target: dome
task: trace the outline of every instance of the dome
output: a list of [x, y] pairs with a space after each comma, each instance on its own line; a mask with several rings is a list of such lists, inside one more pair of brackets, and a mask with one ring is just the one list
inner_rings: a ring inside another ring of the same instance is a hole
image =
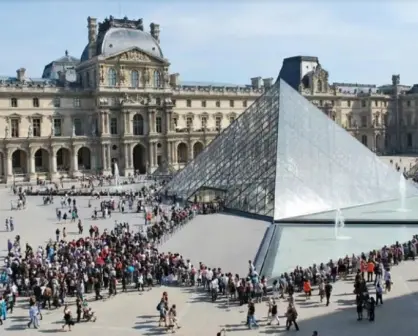
[[[122, 51], [137, 48], [157, 57], [163, 58], [163, 53], [157, 41], [148, 33], [137, 29], [127, 28], [116, 28], [112, 27], [106, 32], [103, 38], [98, 41], [97, 50], [97, 55], [102, 55], [106, 57], [116, 54]], [[84, 50], [81, 57], [81, 62], [88, 60], [88, 44]]]

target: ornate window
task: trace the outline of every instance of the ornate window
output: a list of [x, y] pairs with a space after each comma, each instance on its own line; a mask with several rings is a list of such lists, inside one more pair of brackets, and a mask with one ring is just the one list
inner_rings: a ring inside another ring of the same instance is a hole
[[62, 134], [62, 120], [59, 118], [55, 118], [53, 121], [54, 136], [61, 136]]
[[39, 107], [39, 99], [37, 98], [33, 98], [33, 107], [37, 107], [35, 108]]
[[136, 135], [143, 135], [144, 133], [144, 121], [142, 115], [138, 114], [136, 114], [133, 119], [133, 134]]
[[116, 70], [112, 68], [109, 68], [108, 73], [108, 85], [112, 87], [117, 85], [117, 77]]
[[136, 88], [139, 86], [139, 75], [138, 71], [135, 70], [131, 72], [131, 87]]
[[11, 107], [18, 107], [18, 99], [16, 98], [11, 98]]
[[19, 119], [15, 118], [14, 118], [10, 120], [11, 124], [11, 137], [19, 137]]
[[162, 133], [162, 118], [158, 116], [157, 118], [156, 116], [156, 132], [158, 133]]
[[41, 119], [39, 118], [34, 118], [33, 120], [32, 118], [33, 135], [35, 137], [40, 137], [41, 135]]
[[154, 79], [153, 77], [154, 83], [154, 87], [158, 88], [161, 87], [161, 79], [160, 72], [156, 70], [154, 72]]

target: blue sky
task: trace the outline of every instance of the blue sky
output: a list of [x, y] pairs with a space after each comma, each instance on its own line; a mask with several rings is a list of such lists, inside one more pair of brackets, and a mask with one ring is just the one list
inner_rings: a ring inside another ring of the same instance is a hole
[[30, 77], [37, 77], [41, 75], [44, 65], [62, 56], [67, 48], [71, 55], [79, 57], [87, 41], [87, 16], [97, 17], [99, 21], [110, 15], [134, 19], [143, 18], [147, 30], [151, 21], [161, 24], [161, 45], [164, 53], [171, 63], [171, 72], [179, 72], [182, 80], [211, 81], [245, 84], [250, 82], [251, 76], [276, 77], [280, 69], [283, 58], [296, 55], [318, 56], [323, 67], [330, 71], [330, 81], [385, 84], [390, 83], [392, 74], [399, 73], [403, 84], [418, 83], [418, 70], [416, 58], [418, 51], [417, 33], [418, 29], [418, 6], [411, 2], [372, 1], [367, 2], [309, 1], [213, 1], [208, 2], [184, 1], [113, 1], [46, 1], [4, 0], [0, 13], [2, 48], [0, 62], [0, 75], [15, 75], [16, 68], [25, 67]]

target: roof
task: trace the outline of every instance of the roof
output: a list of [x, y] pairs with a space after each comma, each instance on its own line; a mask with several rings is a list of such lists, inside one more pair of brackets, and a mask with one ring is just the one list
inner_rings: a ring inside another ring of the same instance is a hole
[[226, 83], [215, 82], [197, 81], [180, 81], [179, 85], [182, 86], [195, 86], [193, 87], [200, 86], [205, 86], [224, 87], [243, 87], [241, 88], [251, 87], [251, 85], [236, 84]]
[[[97, 54], [106, 57], [117, 54], [127, 49], [137, 48], [146, 52], [159, 58], [163, 58], [163, 54], [158, 42], [148, 33], [138, 29], [119, 27], [111, 27], [104, 35], [98, 39], [97, 50]], [[88, 60], [88, 44], [81, 55], [81, 62]]]

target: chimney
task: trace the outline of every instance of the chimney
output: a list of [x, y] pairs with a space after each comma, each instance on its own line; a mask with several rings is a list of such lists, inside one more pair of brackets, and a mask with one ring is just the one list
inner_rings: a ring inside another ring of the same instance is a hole
[[88, 23], [88, 49], [89, 47], [88, 53], [88, 57], [89, 59], [95, 56], [96, 52], [96, 43], [97, 19], [89, 16], [87, 19]]
[[20, 68], [15, 72], [17, 73], [17, 77], [18, 81], [24, 81], [25, 79], [25, 75], [26, 69], [24, 68]]
[[180, 80], [179, 75], [180, 77], [179, 73], [174, 73], [176, 74], [170, 74], [170, 78], [169, 82], [170, 86], [174, 87], [179, 86], [180, 83], [179, 78]]
[[260, 89], [262, 85], [262, 77], [254, 77], [256, 78], [251, 78], [251, 84], [253, 89]]
[[266, 78], [262, 80], [264, 81], [263, 82], [265, 89], [266, 89], [270, 88], [273, 84], [273, 80], [275, 79], [272, 78]]
[[150, 26], [150, 32], [153, 38], [159, 43], [160, 43], [160, 37], [159, 39], [160, 33], [160, 25], [155, 23], [151, 23]]

